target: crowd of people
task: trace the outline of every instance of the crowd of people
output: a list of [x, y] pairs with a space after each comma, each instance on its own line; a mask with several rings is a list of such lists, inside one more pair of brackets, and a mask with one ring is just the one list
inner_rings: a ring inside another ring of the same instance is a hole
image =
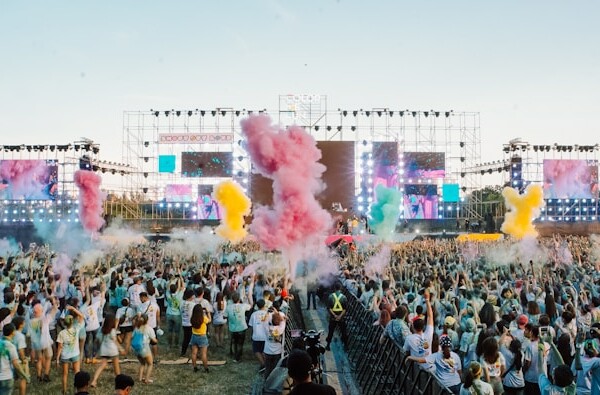
[[[385, 327], [381, 341], [391, 340], [424, 369], [429, 370], [454, 393], [488, 394], [557, 393], [600, 394], [600, 273], [594, 237], [557, 237], [536, 240], [519, 250], [511, 240], [477, 244], [461, 243], [449, 239], [413, 241], [393, 244], [336, 245], [340, 272], [331, 274], [371, 311], [374, 324]], [[73, 263], [66, 268], [48, 246], [32, 246], [13, 255], [0, 258], [0, 328], [2, 332], [0, 375], [0, 393], [10, 393], [15, 385], [23, 395], [32, 381], [40, 385], [60, 377], [63, 394], [70, 391], [73, 374], [90, 369], [89, 388], [94, 388], [109, 364], [115, 377], [120, 377], [122, 358], [135, 357], [139, 363], [137, 382], [149, 385], [153, 383], [153, 367], [161, 357], [158, 340], [191, 361], [191, 372], [208, 372], [208, 348], [224, 346], [229, 339], [233, 362], [242, 360], [244, 347], [251, 348], [261, 374], [268, 377], [284, 357], [284, 336], [292, 288], [297, 286], [282, 272], [254, 268], [249, 257], [261, 250], [254, 241], [235, 246], [225, 245], [217, 251], [225, 257], [237, 252], [235, 261], [227, 262], [218, 256], [198, 256], [175, 253], [159, 242], [148, 242], [108, 252], [89, 267]], [[327, 349], [338, 326], [344, 344], [348, 344], [344, 326], [346, 301], [339, 288], [325, 296], [318, 290], [331, 285], [331, 276], [326, 284], [298, 279], [297, 283], [306, 285], [307, 301], [314, 306], [317, 293], [330, 317]], [[381, 265], [382, 253], [387, 248], [388, 254]]]
[[382, 271], [373, 271], [369, 261], [379, 254], [376, 247], [348, 255], [342, 265], [344, 284], [372, 313], [374, 324], [384, 327], [381, 343], [390, 339], [424, 369], [434, 373], [439, 381], [455, 394], [571, 394], [600, 394], [600, 272], [595, 237], [556, 236], [518, 243], [511, 240], [475, 244], [461, 243], [449, 239], [413, 241], [394, 245], [388, 263]]

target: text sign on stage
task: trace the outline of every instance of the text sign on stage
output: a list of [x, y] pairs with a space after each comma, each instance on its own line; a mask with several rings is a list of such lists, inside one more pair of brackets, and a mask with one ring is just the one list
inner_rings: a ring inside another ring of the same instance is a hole
[[159, 144], [232, 144], [234, 140], [234, 133], [159, 133]]

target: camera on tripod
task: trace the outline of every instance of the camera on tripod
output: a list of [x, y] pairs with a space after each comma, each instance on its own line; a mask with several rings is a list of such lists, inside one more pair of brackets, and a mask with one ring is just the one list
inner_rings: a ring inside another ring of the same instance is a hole
[[312, 360], [313, 370], [312, 368], [311, 375], [312, 381], [318, 383], [323, 383], [322, 373], [323, 375], [321, 360], [321, 355], [325, 353], [325, 348], [320, 343], [320, 338], [324, 331], [309, 330], [308, 332], [301, 331], [301, 336], [305, 344], [305, 349], [310, 356]]

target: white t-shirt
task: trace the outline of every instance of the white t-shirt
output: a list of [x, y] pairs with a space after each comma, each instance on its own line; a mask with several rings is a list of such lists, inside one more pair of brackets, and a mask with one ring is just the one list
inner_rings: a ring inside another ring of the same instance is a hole
[[279, 325], [268, 325], [267, 329], [268, 331], [267, 338], [265, 342], [264, 353], [271, 355], [279, 355], [283, 353], [283, 345], [285, 330], [285, 320], [282, 320]]
[[194, 307], [196, 303], [193, 301], [183, 301], [181, 308], [182, 326], [185, 326], [190, 327], [191, 325], [191, 318], [193, 310]]
[[[539, 376], [542, 371], [538, 365], [538, 341], [532, 341], [524, 350], [524, 360], [530, 361], [530, 366], [525, 373], [524, 376], [525, 381], [532, 383], [538, 383]], [[547, 354], [551, 346], [545, 343], [544, 346], [545, 351], [544, 352], [543, 362], [547, 364]]]
[[82, 312], [84, 316], [85, 320], [86, 331], [89, 332], [99, 329], [100, 325], [100, 320], [98, 316], [98, 311], [100, 303], [101, 302], [97, 301], [90, 304], [85, 303], [82, 307]]
[[252, 341], [266, 341], [268, 336], [268, 319], [269, 314], [267, 310], [262, 309], [254, 312], [252, 314], [249, 321], [249, 324], [252, 328]]
[[461, 389], [459, 395], [495, 395], [492, 386], [488, 383], [485, 382], [478, 379], [474, 381], [472, 385], [468, 389], [464, 387], [464, 383]]
[[19, 359], [18, 353], [16, 348], [10, 341], [0, 340], [0, 350], [5, 349], [0, 354], [0, 381], [9, 380], [14, 379], [13, 370], [13, 361]]
[[[434, 328], [430, 325], [426, 325], [424, 332], [420, 334], [415, 333], [411, 334], [406, 338], [403, 349], [411, 355], [415, 357], [426, 358], [431, 354], [431, 350]], [[420, 366], [427, 370], [432, 370], [433, 366], [430, 362], [426, 362]]]
[[57, 337], [57, 343], [62, 343], [61, 360], [64, 360], [76, 357], [80, 355], [79, 343], [79, 339], [78, 335], [82, 325], [78, 322], [74, 322], [71, 328], [61, 330]]
[[426, 359], [428, 363], [434, 365], [435, 370], [435, 374], [441, 382], [447, 387], [451, 387], [462, 383], [462, 381], [458, 371], [462, 370], [460, 357], [455, 353], [451, 351], [449, 360], [444, 359], [443, 352], [440, 351], [430, 355]]
[[148, 318], [147, 325], [153, 329], [157, 327], [157, 312], [159, 308], [157, 304], [151, 300], [149, 300], [139, 305], [138, 304], [137, 313], [140, 314], [146, 314]]
[[116, 320], [120, 320], [121, 317], [125, 317], [123, 323], [119, 326], [128, 327], [129, 327], [133, 325], [133, 318], [135, 317], [136, 313], [135, 309], [129, 306], [123, 306], [118, 309], [116, 313]]

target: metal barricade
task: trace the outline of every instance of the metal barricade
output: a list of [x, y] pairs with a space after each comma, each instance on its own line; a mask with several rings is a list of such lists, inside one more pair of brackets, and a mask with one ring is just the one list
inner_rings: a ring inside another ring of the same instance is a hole
[[344, 289], [344, 293], [348, 301], [347, 312], [345, 316], [349, 339], [348, 358], [353, 366], [356, 381], [365, 395], [377, 395], [381, 394], [392, 395], [452, 395], [450, 391], [429, 372], [420, 368], [418, 364], [407, 359], [405, 353], [391, 341], [388, 339], [380, 345], [380, 339], [384, 329], [378, 325], [373, 325], [372, 313], [363, 306], [356, 296]]

